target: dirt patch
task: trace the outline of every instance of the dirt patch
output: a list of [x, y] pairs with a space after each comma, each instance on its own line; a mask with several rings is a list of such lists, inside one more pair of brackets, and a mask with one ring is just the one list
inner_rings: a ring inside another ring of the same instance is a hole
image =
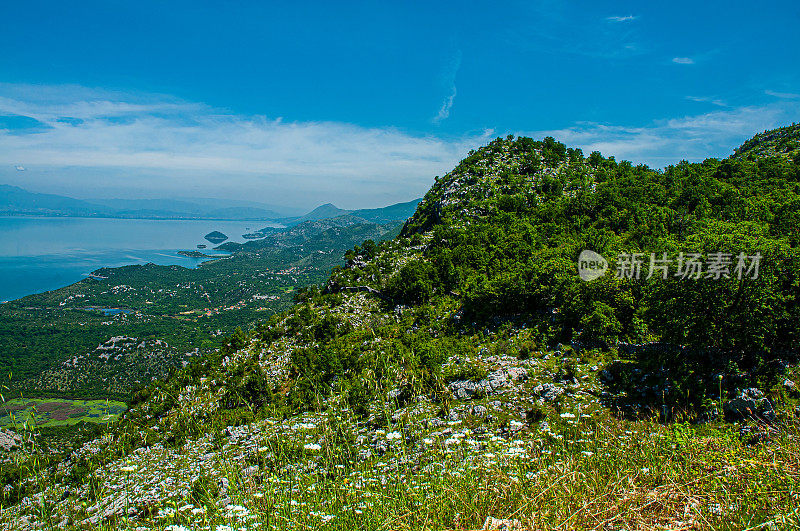
[[47, 402], [43, 403], [36, 404], [36, 408], [39, 413], [47, 413], [64, 408], [69, 408], [72, 404], [69, 402]]
[[86, 412], [86, 408], [81, 407], [77, 407], [73, 408], [68, 408], [62, 409], [53, 412], [49, 415], [51, 420], [63, 421], [68, 419], [72, 417], [73, 418]]

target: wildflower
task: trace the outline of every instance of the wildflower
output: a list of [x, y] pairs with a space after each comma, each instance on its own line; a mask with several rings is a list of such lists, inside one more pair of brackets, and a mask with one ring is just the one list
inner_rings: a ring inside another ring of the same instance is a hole
[[226, 507], [227, 514], [225, 515], [229, 518], [238, 517], [243, 517], [248, 515], [250, 511], [246, 508], [242, 506], [229, 504]]
[[560, 415], [561, 418], [567, 418], [571, 419], [576, 417], [575, 414], [569, 412], [565, 412]]
[[317, 451], [321, 450], [321, 446], [318, 444], [313, 443], [309, 443], [304, 445], [304, 448], [309, 451]]
[[139, 468], [135, 465], [133, 464], [129, 464], [124, 466], [120, 467], [120, 470], [123, 472], [130, 473], [134, 472]]
[[191, 531], [187, 527], [180, 525], [170, 525], [165, 528], [165, 531]]
[[401, 438], [401, 436], [400, 432], [394, 431], [395, 432], [391, 432], [386, 435], [387, 440], [397, 440]]

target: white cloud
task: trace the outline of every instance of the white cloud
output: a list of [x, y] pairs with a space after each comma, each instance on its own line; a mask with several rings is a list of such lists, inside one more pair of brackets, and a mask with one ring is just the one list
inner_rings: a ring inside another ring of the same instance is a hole
[[[0, 131], [0, 180], [37, 190], [87, 197], [122, 194], [130, 197], [183, 196], [245, 198], [308, 208], [329, 201], [346, 208], [380, 206], [421, 196], [430, 187], [434, 176], [446, 173], [470, 150], [508, 132], [541, 138], [549, 134], [568, 145], [658, 167], [680, 161], [726, 156], [744, 140], [761, 131], [794, 122], [800, 114], [800, 99], [781, 99], [765, 105], [718, 109], [713, 112], [632, 125], [585, 122], [555, 130], [539, 131], [496, 131], [489, 129], [452, 138], [409, 133], [390, 127], [368, 127], [336, 122], [301, 122], [231, 114], [204, 105], [162, 96], [112, 93], [72, 87], [63, 89], [0, 85], [0, 114], [28, 115], [48, 126], [23, 135]], [[23, 181], [18, 167], [28, 167]]]
[[690, 65], [695, 63], [693, 59], [688, 57], [674, 57], [672, 60], [673, 63], [679, 64]]
[[484, 132], [451, 139], [407, 133], [392, 127], [365, 127], [341, 122], [295, 122], [258, 116], [233, 115], [204, 105], [158, 95], [114, 93], [77, 87], [26, 87], [17, 85], [0, 85], [0, 114], [18, 114], [34, 118], [48, 127], [39, 132], [27, 134], [0, 133], [0, 162], [11, 166], [22, 160], [37, 169], [26, 182], [43, 190], [54, 184], [61, 191], [70, 186], [79, 189], [139, 190], [140, 195], [163, 193], [227, 194], [311, 206], [320, 201], [335, 200], [345, 207], [377, 206], [420, 196], [428, 189], [435, 175], [447, 172], [468, 150], [488, 140]]
[[610, 16], [606, 17], [606, 20], [612, 22], [627, 22], [635, 20], [638, 16], [628, 15], [626, 16]]
[[774, 91], [770, 90], [765, 90], [765, 94], [782, 99], [800, 99], [800, 94], [795, 93], [781, 92]]
[[745, 140], [760, 132], [791, 123], [800, 112], [800, 102], [781, 102], [759, 106], [748, 106], [671, 119], [659, 120], [644, 126], [627, 126], [604, 124], [590, 122], [580, 123], [566, 129], [533, 132], [530, 136], [539, 137], [550, 135], [567, 144], [582, 148], [586, 154], [596, 150], [606, 155], [615, 155], [617, 159], [630, 160], [635, 163], [645, 163], [655, 167], [662, 167], [682, 160], [699, 161], [709, 157], [726, 157]]

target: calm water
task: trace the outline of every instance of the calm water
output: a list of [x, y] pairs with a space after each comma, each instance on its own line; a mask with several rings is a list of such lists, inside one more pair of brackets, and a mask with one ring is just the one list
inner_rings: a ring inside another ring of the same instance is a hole
[[266, 222], [249, 221], [141, 220], [85, 218], [12, 217], [0, 217], [0, 301], [12, 300], [27, 295], [55, 289], [80, 280], [96, 269], [151, 262], [162, 265], [180, 265], [186, 267], [196, 267], [204, 259], [190, 258], [175, 254], [180, 250], [197, 250], [197, 244], [205, 244], [209, 247], [199, 251], [215, 255], [214, 245], [204, 239], [204, 235], [216, 230], [226, 234], [232, 242], [245, 242], [241, 234], [268, 226], [276, 226]]

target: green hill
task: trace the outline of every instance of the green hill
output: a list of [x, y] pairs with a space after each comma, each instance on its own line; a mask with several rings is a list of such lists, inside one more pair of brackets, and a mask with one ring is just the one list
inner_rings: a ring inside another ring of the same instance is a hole
[[[192, 526], [202, 517], [208, 525], [351, 529], [404, 528], [477, 529], [501, 518], [506, 529], [792, 528], [798, 526], [796, 464], [800, 455], [797, 388], [800, 309], [800, 160], [790, 151], [775, 151], [776, 136], [765, 133], [728, 159], [676, 164], [660, 171], [568, 147], [554, 140], [506, 137], [472, 152], [451, 172], [438, 179], [394, 240], [368, 240], [352, 248], [322, 287], [298, 291], [295, 306], [270, 318], [248, 335], [240, 331], [227, 338], [220, 349], [140, 391], [123, 420], [104, 437], [86, 445], [34, 483], [11, 482], [34, 474], [23, 468], [9, 479], [2, 521], [69, 518], [83, 526], [134, 522], [137, 527]], [[579, 258], [586, 249], [602, 255], [609, 265], [607, 273], [589, 282], [581, 279]], [[15, 501], [39, 492], [45, 510]]]

